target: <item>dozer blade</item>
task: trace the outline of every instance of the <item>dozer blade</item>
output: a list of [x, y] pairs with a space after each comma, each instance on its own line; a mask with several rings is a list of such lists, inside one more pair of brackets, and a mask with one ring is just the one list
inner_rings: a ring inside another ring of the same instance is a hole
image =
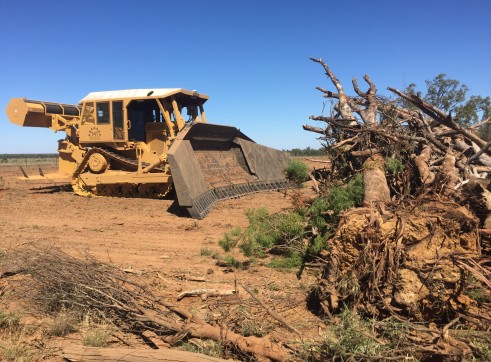
[[183, 129], [177, 136], [168, 153], [168, 158], [171, 168], [172, 177], [179, 205], [187, 208], [192, 217], [201, 219], [206, 216], [213, 204], [219, 200], [236, 197], [255, 192], [288, 188], [296, 186], [285, 178], [285, 171], [288, 161], [288, 155], [284, 152], [257, 144], [234, 127], [225, 126], [202, 123], [197, 123]]

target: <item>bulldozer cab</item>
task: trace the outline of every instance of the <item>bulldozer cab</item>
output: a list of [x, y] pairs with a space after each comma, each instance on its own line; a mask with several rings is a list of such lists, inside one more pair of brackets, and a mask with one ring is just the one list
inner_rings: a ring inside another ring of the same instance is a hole
[[93, 144], [108, 143], [115, 144], [116, 148], [130, 146], [136, 142], [150, 143], [157, 139], [163, 142], [174, 139], [176, 134], [186, 125], [206, 121], [203, 104], [208, 99], [206, 95], [180, 89], [159, 89], [155, 90], [134, 90], [91, 93], [81, 101], [82, 111], [79, 132], [81, 144]]

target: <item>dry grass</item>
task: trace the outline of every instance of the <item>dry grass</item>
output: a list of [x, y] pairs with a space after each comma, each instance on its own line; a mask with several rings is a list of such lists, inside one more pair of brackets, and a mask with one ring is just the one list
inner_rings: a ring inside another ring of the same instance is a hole
[[11, 311], [7, 312], [0, 312], [0, 328], [5, 329], [12, 329], [18, 327], [20, 322], [20, 314], [19, 314], [15, 312], [9, 312]]
[[109, 326], [105, 325], [92, 325], [83, 335], [83, 343], [85, 346], [96, 347], [103, 347], [107, 346], [112, 336], [113, 332]]
[[23, 360], [29, 360], [31, 356], [28, 345], [24, 342], [22, 338], [18, 337], [11, 337], [7, 338], [0, 342], [0, 348], [1, 352], [2, 360], [10, 361]]
[[74, 313], [69, 312], [65, 311], [61, 311], [53, 320], [49, 326], [48, 333], [49, 335], [54, 336], [62, 337], [66, 335], [77, 331], [78, 329], [77, 325], [78, 319]]

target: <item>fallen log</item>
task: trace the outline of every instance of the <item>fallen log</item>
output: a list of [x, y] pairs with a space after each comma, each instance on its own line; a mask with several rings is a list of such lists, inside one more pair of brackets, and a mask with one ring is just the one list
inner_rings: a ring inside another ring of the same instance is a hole
[[81, 346], [71, 346], [63, 348], [62, 358], [67, 361], [73, 362], [84, 361], [135, 362], [145, 361], [180, 362], [221, 362], [226, 360], [196, 353], [171, 349], [140, 349], [120, 348], [101, 348]]
[[234, 289], [230, 290], [205, 289], [197, 289], [195, 290], [185, 291], [181, 293], [177, 296], [177, 300], [180, 300], [186, 297], [195, 296], [199, 296], [203, 299], [210, 297], [227, 296], [234, 295], [238, 293], [238, 291]]

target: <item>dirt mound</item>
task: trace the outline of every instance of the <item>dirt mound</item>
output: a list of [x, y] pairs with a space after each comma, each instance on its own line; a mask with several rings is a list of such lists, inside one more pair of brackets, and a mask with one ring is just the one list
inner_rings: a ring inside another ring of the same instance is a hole
[[437, 201], [427, 201], [418, 205], [392, 212], [376, 210], [372, 208], [358, 208], [345, 213], [333, 238], [329, 241], [330, 247], [323, 255], [327, 263], [317, 291], [320, 304], [325, 313], [337, 312], [344, 304], [358, 304], [371, 313], [378, 313], [382, 311], [395, 311], [418, 320], [435, 321], [447, 320], [460, 311], [469, 307], [469, 299], [462, 294], [466, 274], [462, 270], [462, 262], [467, 258], [479, 256], [480, 252], [478, 230], [478, 220], [467, 209], [456, 204]]

